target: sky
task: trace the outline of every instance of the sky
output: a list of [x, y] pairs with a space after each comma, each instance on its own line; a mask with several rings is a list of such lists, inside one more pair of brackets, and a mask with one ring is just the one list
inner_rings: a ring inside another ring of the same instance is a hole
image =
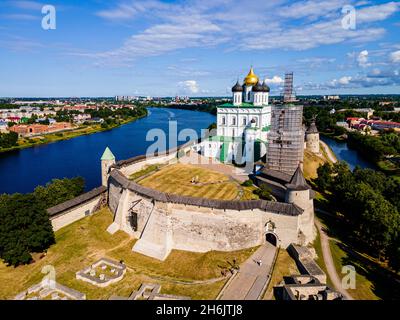
[[[270, 84], [272, 96], [280, 93], [285, 72], [294, 71], [294, 82], [297, 95], [356, 94], [400, 94], [400, 1], [306, 0], [295, 1], [275, 0], [189, 0], [185, 1], [101, 0], [50, 0], [44, 3], [37, 1], [0, 0], [0, 97], [98, 97], [122, 95], [165, 96], [185, 95], [192, 96], [227, 96], [237, 80], [242, 81], [252, 65], [259, 78]], [[54, 13], [43, 8], [45, 4], [54, 6]]]

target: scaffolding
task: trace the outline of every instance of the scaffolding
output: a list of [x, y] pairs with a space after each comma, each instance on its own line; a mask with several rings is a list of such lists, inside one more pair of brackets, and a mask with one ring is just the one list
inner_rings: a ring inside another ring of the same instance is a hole
[[283, 101], [286, 103], [288, 103], [296, 101], [296, 98], [295, 93], [293, 87], [293, 72], [287, 72], [289, 73], [285, 73], [284, 87], [283, 94]]
[[283, 172], [292, 175], [300, 164], [301, 165], [303, 161], [304, 151], [304, 131], [302, 123], [303, 106], [299, 105], [276, 105], [272, 107], [271, 122], [271, 130], [268, 135], [267, 167], [270, 169]]

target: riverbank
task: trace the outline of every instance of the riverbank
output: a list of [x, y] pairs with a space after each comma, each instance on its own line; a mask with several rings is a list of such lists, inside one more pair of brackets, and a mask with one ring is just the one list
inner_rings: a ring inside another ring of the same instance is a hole
[[100, 124], [79, 126], [77, 129], [61, 131], [54, 133], [34, 137], [30, 137], [20, 138], [18, 141], [18, 145], [10, 148], [0, 148], [0, 153], [4, 153], [17, 150], [20, 150], [40, 145], [42, 145], [60, 141], [68, 140], [77, 137], [111, 130], [145, 117], [149, 114], [147, 112], [146, 115], [141, 116], [137, 117], [131, 117], [121, 121], [120, 123], [111, 125], [105, 128], [103, 128]]
[[[165, 141], [168, 142], [170, 131], [168, 119], [171, 115], [171, 109], [153, 108], [148, 108], [148, 116], [110, 130], [89, 134], [85, 134], [75, 138], [41, 145], [37, 147], [24, 149], [0, 154], [0, 175], [2, 179], [0, 186], [0, 193], [31, 193], [37, 185], [43, 185], [55, 178], [73, 177], [80, 176], [84, 178], [86, 183], [86, 192], [101, 184], [100, 159], [107, 146], [111, 149], [117, 160], [127, 159], [136, 156], [146, 154], [148, 148], [157, 142], [147, 134], [152, 129], [157, 128], [166, 135]], [[199, 137], [202, 129], [206, 128], [210, 123], [215, 122], [215, 117], [207, 113], [194, 111], [174, 110], [174, 119], [177, 123], [177, 133], [188, 128], [195, 130]], [[168, 146], [160, 144], [161, 152]], [[183, 144], [186, 141], [178, 141]]]
[[360, 150], [361, 146], [359, 146], [353, 142], [352, 146], [350, 146], [347, 140], [339, 140], [331, 138], [325, 135], [321, 135], [321, 141], [328, 145], [333, 152], [336, 156], [337, 160], [342, 160], [348, 163], [352, 171], [356, 166], [360, 166], [362, 168], [370, 168], [385, 173], [389, 177], [391, 177], [396, 180], [400, 181], [400, 170], [399, 166], [395, 164], [395, 162], [388, 159], [381, 160], [376, 162], [368, 159], [365, 156]]

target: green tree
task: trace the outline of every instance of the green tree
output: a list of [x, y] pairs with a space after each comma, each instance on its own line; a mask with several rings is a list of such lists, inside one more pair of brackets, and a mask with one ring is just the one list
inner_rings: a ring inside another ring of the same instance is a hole
[[271, 191], [271, 189], [265, 184], [261, 184], [258, 189], [254, 190], [254, 194], [258, 195], [260, 198], [261, 199], [268, 200], [272, 200]]
[[333, 180], [332, 175], [333, 174], [332, 167], [329, 163], [326, 163], [318, 167], [317, 172], [317, 177], [314, 181], [320, 190], [324, 191], [328, 189], [330, 187]]
[[36, 198], [42, 206], [42, 207], [46, 209], [56, 205], [63, 202], [67, 201], [76, 197], [84, 192], [84, 188], [85, 182], [82, 177], [75, 177], [77, 178], [66, 179], [54, 179], [49, 183], [44, 186], [40, 186], [36, 187], [33, 193]]
[[31, 252], [41, 252], [47, 249], [55, 240], [50, 220], [46, 209], [50, 207], [71, 199], [81, 194], [84, 189], [84, 180], [80, 177], [71, 179], [56, 179], [44, 186], [37, 187], [32, 194], [24, 194], [0, 195], [0, 257], [9, 265], [17, 266], [21, 264], [25, 264], [31, 262]]

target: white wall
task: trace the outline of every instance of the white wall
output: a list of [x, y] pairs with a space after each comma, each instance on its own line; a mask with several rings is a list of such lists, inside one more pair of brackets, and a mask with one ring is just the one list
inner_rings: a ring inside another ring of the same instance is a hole
[[56, 231], [70, 224], [83, 218], [92, 213], [93, 213], [93, 209], [97, 206], [101, 198], [101, 195], [79, 206], [66, 211], [50, 219], [53, 227], [53, 231]]

